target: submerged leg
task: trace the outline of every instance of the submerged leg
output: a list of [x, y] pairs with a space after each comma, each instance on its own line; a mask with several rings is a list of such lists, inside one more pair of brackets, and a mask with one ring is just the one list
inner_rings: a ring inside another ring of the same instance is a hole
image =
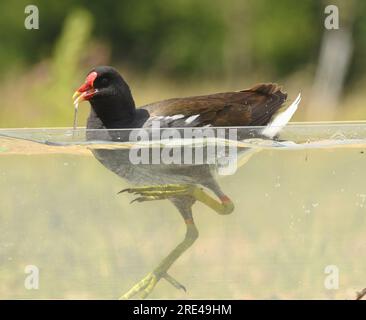
[[142, 298], [146, 298], [152, 291], [160, 279], [163, 278], [177, 288], [185, 291], [185, 287], [167, 273], [169, 269], [176, 260], [193, 244], [198, 237], [198, 230], [195, 225], [192, 216], [191, 208], [192, 204], [186, 205], [173, 200], [173, 202], [177, 207], [185, 220], [186, 228], [186, 232], [184, 240], [180, 243], [171, 251], [167, 257], [163, 259], [159, 265], [150, 273], [135, 285], [119, 299], [129, 299], [140, 293]]
[[194, 198], [194, 199], [203, 203], [215, 211], [220, 214], [229, 214], [233, 211], [234, 207], [233, 203], [224, 193], [218, 194], [220, 201], [218, 201], [207, 193], [204, 189], [197, 186], [198, 185], [184, 184], [166, 184], [168, 185], [144, 186], [145, 187], [128, 188], [121, 191], [119, 193], [126, 192], [135, 194], [140, 196], [135, 199], [131, 202], [140, 202], [176, 198], [182, 196], [189, 196]]

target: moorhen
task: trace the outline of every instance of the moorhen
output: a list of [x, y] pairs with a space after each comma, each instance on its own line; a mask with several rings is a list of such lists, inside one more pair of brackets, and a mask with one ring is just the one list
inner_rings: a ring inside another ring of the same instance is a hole
[[[214, 127], [266, 126], [261, 133], [264, 137], [273, 138], [287, 123], [295, 112], [300, 101], [300, 96], [281, 114], [279, 110], [287, 98], [287, 94], [282, 92], [279, 86], [273, 83], [259, 84], [245, 90], [165, 100], [137, 108], [136, 107], [129, 87], [117, 70], [108, 66], [99, 66], [89, 71], [84, 84], [73, 94], [74, 103], [90, 101], [91, 109], [87, 124], [87, 129], [111, 129], [150, 128], [154, 120], [160, 122], [160, 128]], [[233, 202], [223, 192], [214, 178], [212, 165], [207, 164], [195, 165], [133, 165], [129, 160], [128, 151], [105, 149], [101, 148], [92, 150], [95, 157], [107, 168], [131, 183], [133, 187], [123, 190], [138, 195], [137, 202], [164, 199], [169, 199], [179, 211], [185, 221], [186, 229], [186, 236], [153, 271], [146, 276], [120, 298], [127, 299], [140, 293], [144, 299], [151, 291], [162, 277], [177, 288], [185, 290], [184, 286], [168, 274], [168, 270], [184, 251], [188, 249], [198, 237], [198, 231], [192, 216], [192, 205], [198, 200], [220, 214], [230, 214], [234, 208]], [[121, 141], [120, 130], [87, 130], [87, 140], [106, 140]], [[208, 193], [207, 189], [212, 191], [217, 197], [217, 199]]]

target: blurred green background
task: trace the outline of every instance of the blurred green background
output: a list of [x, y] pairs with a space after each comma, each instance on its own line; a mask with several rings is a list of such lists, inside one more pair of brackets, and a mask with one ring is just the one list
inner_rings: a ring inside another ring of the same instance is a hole
[[[229, 1], [207, 0], [153, 0], [91, 1], [81, 0], [49, 1], [35, 0], [31, 2], [39, 8], [39, 30], [28, 30], [24, 27], [26, 0], [0, 2], [0, 37], [1, 41], [0, 62], [0, 94], [1, 98], [0, 127], [33, 127], [70, 126], [72, 121], [71, 95], [94, 65], [107, 64], [117, 67], [131, 86], [137, 105], [172, 97], [242, 89], [256, 82], [277, 82], [283, 85], [292, 99], [300, 90], [304, 95], [303, 106], [296, 116], [296, 120], [336, 120], [365, 119], [365, 112], [363, 106], [366, 62], [364, 58], [366, 53], [366, 6], [364, 1], [327, 1], [311, 0], [299, 2], [288, 0], [271, 1], [267, 0], [235, 0]], [[338, 5], [340, 24], [339, 30], [327, 30], [324, 26], [325, 8], [329, 3]], [[88, 108], [84, 107], [82, 118], [86, 116]]]
[[[294, 120], [361, 120], [366, 118], [365, 107], [366, 1], [330, 1], [339, 6], [340, 30], [324, 29], [324, 9], [329, 1], [255, 0], [174, 0], [32, 1], [40, 10], [40, 30], [25, 30], [24, 25], [26, 0], [0, 1], [0, 127], [40, 127], [71, 126], [73, 115], [71, 96], [93, 66], [107, 64], [117, 67], [130, 85], [137, 105], [173, 97], [242, 89], [258, 82], [277, 82], [283, 85], [291, 100], [301, 91], [304, 98]], [[354, 298], [355, 291], [365, 287], [364, 248], [365, 191], [364, 150], [353, 149], [301, 151], [264, 151], [235, 174], [219, 183], [234, 201], [236, 209], [233, 215], [223, 218], [200, 204], [194, 207], [195, 218], [201, 234], [200, 239], [172, 268], [172, 274], [188, 286], [189, 291], [185, 295], [162, 281], [152, 294], [151, 298]], [[1, 208], [0, 221], [0, 298], [116, 298], [153, 268], [184, 234], [184, 226], [177, 212], [168, 201], [130, 205], [131, 196], [115, 194], [129, 185], [90, 158], [79, 154], [59, 155], [41, 155], [7, 154], [2, 140], [0, 171]], [[27, 291], [24, 287], [24, 265], [39, 265], [41, 272], [41, 290]], [[341, 269], [340, 290], [330, 291], [324, 288], [324, 266], [333, 264]], [[81, 117], [86, 117], [90, 107], [83, 105]], [[27, 153], [27, 144], [18, 153]]]

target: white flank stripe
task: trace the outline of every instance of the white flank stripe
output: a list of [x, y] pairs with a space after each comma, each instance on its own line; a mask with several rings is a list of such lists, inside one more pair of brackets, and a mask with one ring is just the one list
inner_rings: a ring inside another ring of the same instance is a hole
[[173, 116], [170, 116], [166, 117], [170, 119], [168, 120], [177, 120], [182, 118], [185, 116], [182, 114], [178, 114]]
[[194, 115], [189, 117], [185, 120], [185, 123], [189, 124], [191, 123], [200, 116], [199, 113], [198, 115]]
[[283, 112], [279, 114], [263, 129], [262, 134], [270, 138], [272, 138], [289, 122], [293, 115], [296, 111], [301, 100], [301, 95], [300, 93], [297, 97], [287, 109]]

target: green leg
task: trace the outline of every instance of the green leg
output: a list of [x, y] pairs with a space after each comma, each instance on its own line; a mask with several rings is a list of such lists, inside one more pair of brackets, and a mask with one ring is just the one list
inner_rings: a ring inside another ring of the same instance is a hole
[[122, 295], [120, 299], [129, 299], [140, 293], [141, 293], [141, 298], [146, 298], [152, 291], [156, 285], [158, 281], [162, 278], [166, 279], [167, 281], [177, 288], [185, 290], [184, 286], [183, 286], [177, 281], [169, 275], [168, 275], [167, 271], [178, 258], [193, 244], [198, 237], [198, 230], [195, 225], [192, 219], [185, 220], [186, 224], [186, 234], [184, 240], [173, 250], [170, 253], [155, 269], [154, 271], [150, 273], [135, 285], [126, 293]]
[[170, 184], [164, 185], [148, 186], [124, 189], [120, 192], [126, 192], [138, 195], [138, 197], [132, 201], [142, 202], [147, 201], [167, 199], [173, 200], [174, 199], [194, 199], [192, 203], [188, 206], [178, 207], [186, 223], [186, 234], [184, 239], [154, 270], [146, 276], [121, 297], [121, 299], [129, 299], [140, 293], [142, 298], [146, 298], [152, 291], [160, 279], [163, 278], [177, 288], [185, 290], [184, 286], [170, 276], [167, 272], [172, 265], [194, 242], [198, 237], [198, 231], [193, 221], [191, 213], [191, 205], [197, 200], [203, 203], [218, 213], [223, 215], [232, 213], [234, 206], [232, 202], [226, 195], [219, 195], [220, 202], [211, 196], [201, 188], [195, 185], [183, 184]]
[[118, 193], [126, 192], [135, 194], [140, 196], [135, 199], [131, 202], [140, 202], [166, 199], [184, 196], [190, 196], [194, 198], [194, 199], [203, 203], [218, 213], [224, 215], [229, 214], [234, 210], [234, 206], [231, 200], [226, 196], [222, 196], [219, 201], [218, 201], [207, 193], [205, 190], [195, 185], [183, 184], [170, 184], [164, 185], [148, 186], [124, 189]]

